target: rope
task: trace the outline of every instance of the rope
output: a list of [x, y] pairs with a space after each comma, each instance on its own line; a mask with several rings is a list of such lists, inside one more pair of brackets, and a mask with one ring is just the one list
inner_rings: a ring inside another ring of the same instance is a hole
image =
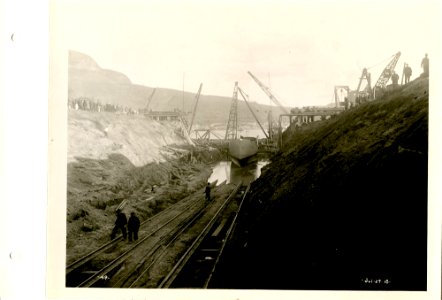
[[367, 70], [368, 70], [379, 65], [379, 64], [383, 63], [388, 60], [393, 58], [395, 55], [391, 55], [393, 56], [390, 56], [385, 59], [384, 59], [381, 61], [377, 63], [372, 66], [367, 68]]

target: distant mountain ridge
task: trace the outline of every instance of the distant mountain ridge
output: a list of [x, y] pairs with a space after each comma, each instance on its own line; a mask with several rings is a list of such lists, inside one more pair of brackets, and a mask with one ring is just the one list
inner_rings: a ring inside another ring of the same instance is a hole
[[[154, 88], [141, 85], [133, 84], [127, 75], [116, 71], [104, 69], [97, 64], [94, 59], [87, 55], [76, 51], [69, 51], [68, 78], [68, 98], [75, 98], [83, 97], [98, 100], [103, 104], [112, 104], [139, 109], [146, 107], [147, 101]], [[209, 126], [215, 124], [227, 125], [231, 102], [231, 98], [218, 96], [204, 95], [204, 82], [202, 92], [200, 97], [195, 117], [195, 124], [201, 126]], [[184, 106], [184, 111], [189, 112], [193, 110], [195, 99], [195, 93], [186, 92], [165, 88], [157, 88], [149, 108], [153, 110], [167, 110], [182, 109]], [[267, 123], [267, 118], [268, 112], [272, 109], [275, 113], [279, 113], [279, 109], [265, 105], [261, 105], [253, 102], [250, 104], [261, 123]], [[239, 101], [238, 106], [238, 117], [239, 123], [252, 123], [256, 122], [244, 101]], [[232, 91], [234, 81], [232, 78]]]

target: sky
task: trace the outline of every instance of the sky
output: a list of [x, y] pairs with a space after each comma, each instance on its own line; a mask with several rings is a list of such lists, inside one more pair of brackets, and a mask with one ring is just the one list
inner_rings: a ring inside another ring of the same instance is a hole
[[273, 91], [276, 97], [285, 105], [295, 107], [323, 105], [333, 102], [334, 85], [346, 85], [355, 90], [364, 67], [369, 68], [374, 85], [383, 69], [395, 53], [401, 50], [402, 54], [395, 70], [401, 75], [404, 62], [409, 63], [413, 71], [412, 80], [422, 72], [420, 63], [426, 52], [431, 58], [440, 47], [440, 1], [287, 1], [194, 1], [140, 1], [131, 0], [121, 1], [61, 0], [56, 2], [59, 25], [62, 29], [66, 48], [88, 54], [103, 68], [123, 72], [134, 83], [148, 86], [177, 89], [196, 93], [200, 83], [203, 83], [202, 94], [232, 97], [234, 81], [250, 96], [250, 100], [269, 105], [270, 100], [246, 72], [251, 72]]

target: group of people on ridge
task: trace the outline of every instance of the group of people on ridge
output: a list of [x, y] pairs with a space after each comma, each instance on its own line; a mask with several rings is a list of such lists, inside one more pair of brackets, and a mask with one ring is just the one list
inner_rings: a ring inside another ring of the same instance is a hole
[[[429, 75], [429, 61], [428, 54], [425, 54], [425, 57], [422, 59], [421, 64], [422, 69], [423, 67], [423, 72], [420, 77], [428, 77]], [[405, 63], [404, 66], [403, 73], [403, 77], [405, 80], [405, 84], [409, 83], [412, 74], [412, 70], [409, 64]], [[399, 79], [399, 75], [393, 71], [391, 78], [393, 86], [397, 86], [398, 84]]]

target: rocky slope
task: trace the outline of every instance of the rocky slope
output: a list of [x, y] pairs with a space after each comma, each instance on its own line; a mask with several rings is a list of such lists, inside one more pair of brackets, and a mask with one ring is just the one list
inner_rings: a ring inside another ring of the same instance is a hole
[[260, 178], [252, 184], [251, 194], [244, 207], [238, 225], [216, 277], [214, 287], [229, 288], [399, 290], [426, 290], [428, 129], [428, 79], [418, 79], [377, 100], [347, 111], [335, 118], [298, 130], [291, 128], [284, 134], [285, 148], [263, 172]]
[[186, 141], [175, 133], [173, 124], [155, 122], [139, 115], [127, 115], [113, 113], [69, 110], [68, 118], [67, 213], [66, 217], [67, 225], [67, 262], [70, 262], [108, 241], [115, 217], [114, 210], [125, 200], [124, 212], [128, 214], [134, 210], [143, 221], [166, 207], [204, 187], [211, 171], [208, 163], [216, 159], [221, 153], [215, 149], [201, 149], [186, 145]]
[[141, 166], [153, 162], [165, 161], [161, 151], [164, 151], [164, 146], [172, 144], [185, 144], [186, 142], [183, 138], [175, 133], [176, 126], [172, 123], [160, 123], [148, 119], [143, 116], [137, 115], [129, 115], [101, 112], [102, 113], [83, 111], [70, 110], [68, 117], [68, 162], [74, 162], [76, 157], [95, 159], [105, 159], [111, 154], [120, 154], [126, 157], [130, 162], [136, 166]]

